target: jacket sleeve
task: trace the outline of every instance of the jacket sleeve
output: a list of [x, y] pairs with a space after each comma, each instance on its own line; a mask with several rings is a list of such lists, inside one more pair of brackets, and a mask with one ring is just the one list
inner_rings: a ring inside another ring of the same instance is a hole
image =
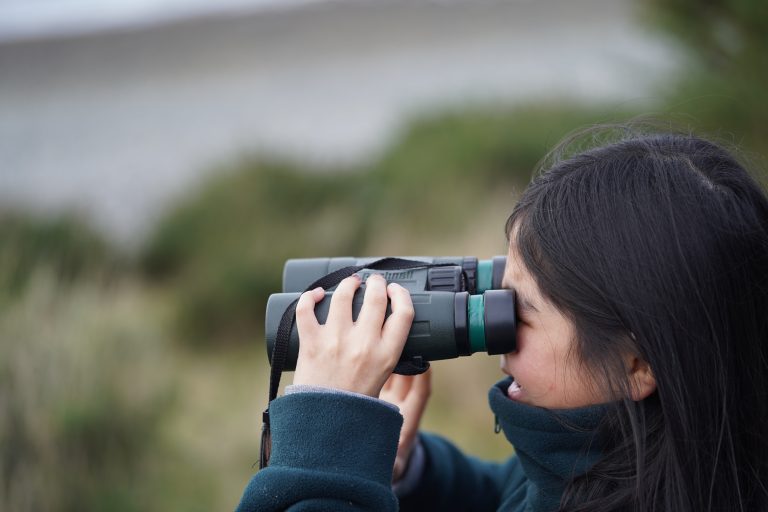
[[403, 417], [393, 409], [370, 400], [346, 394], [316, 393], [295, 393], [275, 399], [270, 406], [272, 449], [270, 465], [251, 477], [236, 512], [263, 511], [286, 511], [297, 512], [306, 510], [395, 511], [399, 508], [397, 500], [391, 490], [392, 471]]
[[524, 493], [525, 479], [517, 457], [512, 457], [504, 463], [487, 462], [464, 454], [450, 442], [443, 438], [433, 434], [419, 433], [426, 457], [424, 472], [418, 485], [410, 494], [400, 497], [400, 508], [401, 512], [438, 510], [471, 511], [496, 511], [502, 502], [506, 502], [510, 494]]

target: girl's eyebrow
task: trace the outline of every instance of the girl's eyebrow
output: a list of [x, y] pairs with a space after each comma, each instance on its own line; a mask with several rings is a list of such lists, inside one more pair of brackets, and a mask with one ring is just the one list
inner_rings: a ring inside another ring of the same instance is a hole
[[538, 312], [538, 310], [527, 298], [523, 296], [518, 292], [516, 292], [516, 298], [520, 306], [520, 310], [527, 311]]
[[509, 284], [507, 280], [502, 280], [502, 288], [509, 289], [514, 289], [515, 293], [515, 298], [519, 305], [521, 310], [529, 312], [538, 312], [539, 311], [520, 291]]

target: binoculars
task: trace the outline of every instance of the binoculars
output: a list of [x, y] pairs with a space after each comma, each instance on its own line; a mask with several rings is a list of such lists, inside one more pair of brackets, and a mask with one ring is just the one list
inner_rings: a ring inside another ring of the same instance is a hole
[[[503, 255], [487, 260], [479, 260], [473, 257], [401, 257], [411, 262], [411, 268], [380, 270], [365, 267], [381, 259], [344, 257], [332, 258], [291, 259], [286, 262], [283, 272], [283, 293], [272, 294], [268, 300], [265, 320], [266, 342], [270, 364], [279, 326], [284, 313], [306, 288], [322, 277], [347, 267], [361, 267], [357, 272], [363, 282], [353, 299], [352, 316], [356, 320], [362, 306], [366, 280], [371, 274], [379, 273], [389, 282], [396, 282], [410, 291], [415, 315], [400, 361], [430, 361], [454, 358], [482, 351], [491, 355], [507, 353], [516, 349], [516, 312], [514, 291], [500, 289], [506, 261]], [[298, 357], [299, 341], [297, 328], [292, 325], [284, 370], [293, 371]], [[318, 323], [325, 324], [334, 287], [326, 290], [325, 298], [314, 307]], [[414, 262], [424, 263], [422, 266], [413, 267]], [[392, 313], [388, 305], [386, 316]]]

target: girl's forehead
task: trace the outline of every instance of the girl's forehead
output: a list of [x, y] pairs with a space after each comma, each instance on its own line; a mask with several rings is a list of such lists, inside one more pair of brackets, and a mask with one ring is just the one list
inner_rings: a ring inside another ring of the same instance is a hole
[[523, 264], [522, 257], [517, 249], [513, 238], [508, 247], [504, 277], [504, 281], [507, 286], [535, 286], [535, 281]]
[[547, 301], [543, 300], [542, 295], [536, 282], [532, 274], [528, 271], [518, 250], [515, 243], [515, 239], [511, 237], [510, 243], [508, 249], [504, 276], [502, 282], [504, 288], [514, 288], [520, 298], [525, 298], [528, 303], [540, 305], [546, 307]]

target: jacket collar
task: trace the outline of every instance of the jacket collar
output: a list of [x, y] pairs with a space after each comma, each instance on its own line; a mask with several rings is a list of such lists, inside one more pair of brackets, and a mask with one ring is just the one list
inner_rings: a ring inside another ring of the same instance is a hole
[[609, 406], [601, 405], [573, 409], [553, 410], [522, 404], [509, 399], [506, 392], [513, 379], [506, 378], [492, 387], [489, 393], [490, 406], [506, 437], [514, 447], [528, 480], [527, 496], [533, 510], [553, 510], [557, 508], [566, 485], [573, 477], [585, 473], [599, 458], [602, 452], [602, 443], [597, 431], [600, 421], [604, 418]]

